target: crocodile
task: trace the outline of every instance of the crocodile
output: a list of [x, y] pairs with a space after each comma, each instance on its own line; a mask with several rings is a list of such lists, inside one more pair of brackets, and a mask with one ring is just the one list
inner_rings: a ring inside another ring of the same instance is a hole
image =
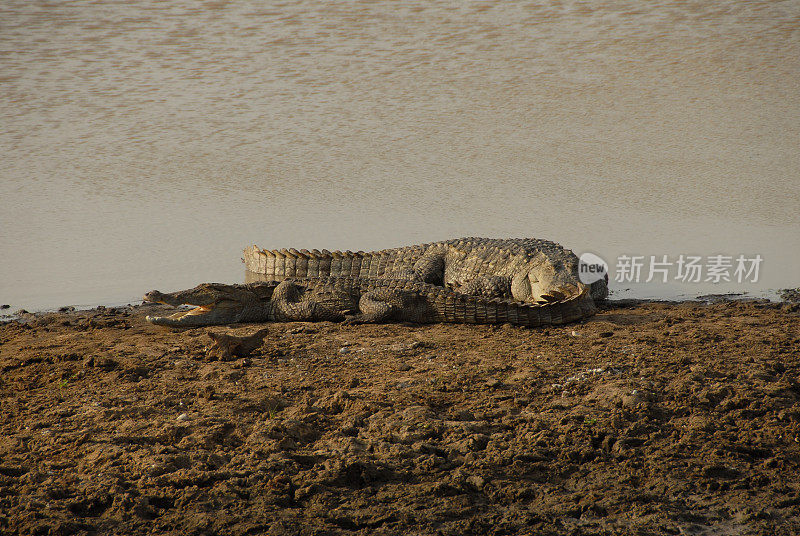
[[[336, 276], [341, 277], [409, 279], [447, 287], [462, 293], [534, 303], [552, 301], [552, 290], [568, 286], [578, 288], [578, 257], [571, 251], [552, 241], [527, 238], [510, 239], [462, 238], [369, 252], [302, 250], [293, 249], [267, 250], [254, 245], [245, 249], [243, 259], [246, 269], [246, 281], [279, 281], [287, 278]], [[591, 284], [590, 295], [595, 301], [604, 299], [608, 296], [607, 278]]]
[[562, 324], [587, 318], [597, 312], [589, 293], [589, 287], [580, 283], [551, 290], [551, 302], [533, 304], [465, 294], [444, 287], [407, 279], [335, 277], [322, 277], [236, 284], [204, 283], [192, 289], [170, 293], [151, 291], [144, 296], [144, 301], [168, 304], [172, 306], [193, 305], [193, 309], [168, 316], [147, 316], [146, 320], [153, 324], [175, 328], [185, 328], [234, 323], [305, 321], [331, 321], [357, 324], [396, 321], [423, 323], [445, 322], [482, 324], [503, 323], [532, 327]]

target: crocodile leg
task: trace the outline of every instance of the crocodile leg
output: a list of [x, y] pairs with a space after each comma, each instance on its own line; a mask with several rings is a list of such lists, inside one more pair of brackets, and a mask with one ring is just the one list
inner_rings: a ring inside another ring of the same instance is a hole
[[307, 301], [300, 302], [301, 295], [300, 288], [291, 281], [287, 280], [281, 282], [275, 289], [273, 293], [272, 300], [277, 315], [281, 320], [288, 321], [311, 321], [315, 320], [313, 317], [314, 313], [312, 304]]
[[304, 321], [308, 322], [329, 320], [334, 321], [342, 320], [344, 316], [333, 311], [319, 302], [303, 296], [301, 292], [301, 288], [290, 280], [282, 281], [276, 288], [271, 298], [277, 314], [282, 321]]
[[393, 291], [385, 289], [382, 289], [364, 293], [361, 297], [358, 304], [359, 314], [348, 316], [345, 322], [349, 324], [378, 323], [386, 321], [395, 318], [401, 311], [404, 306], [404, 301], [402, 291]]
[[494, 298], [509, 299], [512, 297], [511, 292], [511, 278], [502, 276], [495, 276], [485, 277], [481, 276], [473, 279], [467, 282], [457, 289], [464, 294], [480, 296], [487, 298]]
[[444, 285], [444, 256], [440, 254], [425, 254], [414, 264], [414, 271], [418, 279], [426, 283], [442, 286]]
[[419, 281], [440, 286], [444, 286], [444, 257], [439, 254], [426, 254], [417, 260], [412, 268], [407, 268], [384, 273], [383, 278], [391, 279]]

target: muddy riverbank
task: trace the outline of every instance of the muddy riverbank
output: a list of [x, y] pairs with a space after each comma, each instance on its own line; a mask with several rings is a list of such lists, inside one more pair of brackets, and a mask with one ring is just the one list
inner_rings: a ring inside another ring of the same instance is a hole
[[[160, 305], [28, 315], [0, 326], [0, 530], [9, 534], [696, 534], [791, 534], [800, 531], [800, 309], [797, 304], [747, 303], [629, 303], [613, 304], [586, 323], [540, 330], [504, 326], [400, 325], [349, 326], [297, 323], [208, 328], [174, 332], [148, 325], [142, 319]], [[249, 335], [267, 327], [263, 342], [238, 350], [216, 334]]]

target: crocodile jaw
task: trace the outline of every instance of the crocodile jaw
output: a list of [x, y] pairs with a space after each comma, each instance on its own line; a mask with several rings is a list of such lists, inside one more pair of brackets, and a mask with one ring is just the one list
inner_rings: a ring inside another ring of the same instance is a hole
[[177, 328], [186, 328], [235, 323], [240, 322], [245, 306], [241, 302], [223, 299], [216, 301], [205, 296], [187, 296], [183, 293], [165, 294], [154, 290], [144, 295], [144, 301], [175, 306], [188, 305], [196, 306], [188, 311], [180, 311], [168, 316], [146, 316], [146, 321], [156, 325]]
[[211, 308], [203, 306], [198, 306], [186, 311], [180, 311], [168, 316], [154, 316], [148, 315], [145, 317], [146, 321], [155, 325], [177, 328], [187, 328], [236, 323], [240, 321], [241, 315], [239, 310], [223, 308]]

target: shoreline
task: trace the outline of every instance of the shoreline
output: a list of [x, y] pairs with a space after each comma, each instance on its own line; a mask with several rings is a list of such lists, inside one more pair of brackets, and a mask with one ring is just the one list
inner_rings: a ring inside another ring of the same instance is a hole
[[[724, 532], [789, 535], [800, 531], [800, 304], [750, 301], [664, 303], [627, 301], [605, 304], [597, 315], [581, 323], [533, 329], [505, 325], [395, 324], [348, 326], [326, 322], [228, 325], [173, 331], [147, 324], [142, 317], [168, 308], [156, 304], [37, 314], [0, 325], [0, 488], [4, 493], [0, 530], [21, 533], [154, 533], [387, 534], [458, 534], [491, 532], [553, 534]], [[237, 343], [254, 335], [258, 343], [245, 348]]]
[[[736, 292], [701, 294], [691, 297], [683, 295], [673, 298], [647, 297], [626, 297], [624, 291], [612, 291], [609, 299], [605, 300], [604, 306], [612, 306], [616, 304], [636, 304], [659, 303], [675, 304], [692, 303], [717, 303], [737, 301], [763, 301], [773, 303], [793, 303], [800, 302], [800, 287], [796, 288], [774, 289], [765, 289], [756, 293], [750, 292]], [[11, 321], [19, 319], [19, 313], [37, 315], [101, 309], [133, 308], [142, 306], [143, 302], [139, 299], [128, 302], [107, 302], [85, 305], [65, 305], [29, 311], [23, 308], [17, 308], [10, 304], [0, 304], [0, 323]], [[615, 298], [614, 294], [621, 297]]]

